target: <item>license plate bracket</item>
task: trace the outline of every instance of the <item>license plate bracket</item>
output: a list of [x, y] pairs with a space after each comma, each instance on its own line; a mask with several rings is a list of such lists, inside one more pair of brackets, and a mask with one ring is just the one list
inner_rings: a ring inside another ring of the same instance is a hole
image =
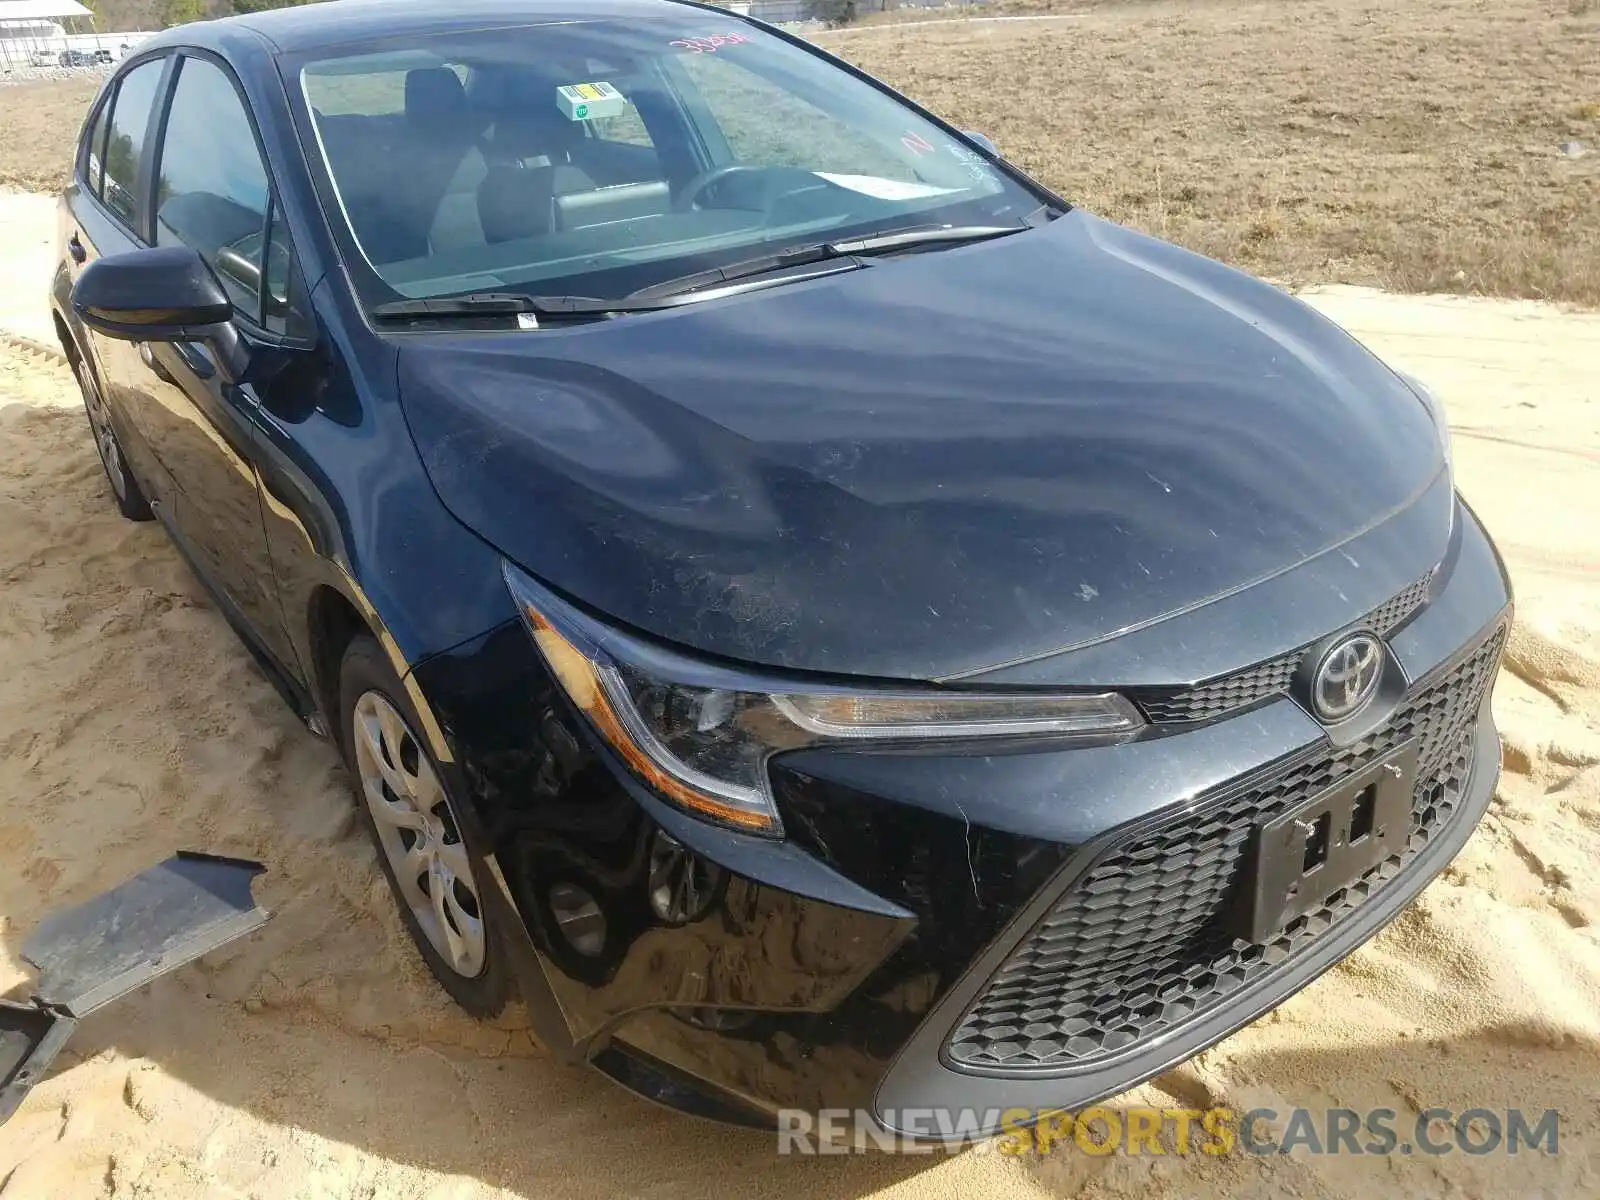
[[1409, 742], [1257, 828], [1242, 903], [1240, 935], [1259, 945], [1271, 939], [1293, 920], [1323, 905], [1330, 895], [1356, 881], [1383, 860], [1401, 851], [1409, 839], [1413, 795], [1418, 765], [1417, 744]]

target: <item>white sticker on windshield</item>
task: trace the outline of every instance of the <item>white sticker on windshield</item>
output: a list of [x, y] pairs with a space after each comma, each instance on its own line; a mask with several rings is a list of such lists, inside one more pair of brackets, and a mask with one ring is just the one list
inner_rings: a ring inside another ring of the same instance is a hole
[[560, 110], [569, 120], [582, 121], [621, 115], [627, 109], [628, 103], [624, 96], [608, 82], [588, 82], [557, 86], [557, 103]]
[[817, 176], [836, 185], [874, 198], [886, 200], [911, 200], [946, 194], [959, 190], [927, 184], [903, 181], [871, 176], [822, 172], [812, 172]]

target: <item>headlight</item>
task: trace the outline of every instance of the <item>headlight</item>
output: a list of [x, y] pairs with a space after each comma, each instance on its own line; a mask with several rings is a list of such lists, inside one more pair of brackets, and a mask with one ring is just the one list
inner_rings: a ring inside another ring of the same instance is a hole
[[1130, 732], [1144, 723], [1129, 700], [1117, 694], [976, 693], [909, 689], [864, 691], [832, 686], [798, 691], [775, 682], [755, 687], [750, 676], [724, 668], [641, 653], [630, 658], [626, 642], [602, 629], [507, 562], [505, 580], [539, 652], [570, 699], [632, 771], [672, 803], [697, 815], [753, 832], [777, 835], [781, 828], [770, 791], [765, 761], [775, 752], [833, 741], [960, 739], [1029, 736], [1102, 736]]
[[1403, 372], [1397, 372], [1401, 378], [1423, 403], [1433, 420], [1447, 468], [1452, 467], [1452, 437], [1447, 417], [1442, 404], [1436, 394], [1418, 379]]

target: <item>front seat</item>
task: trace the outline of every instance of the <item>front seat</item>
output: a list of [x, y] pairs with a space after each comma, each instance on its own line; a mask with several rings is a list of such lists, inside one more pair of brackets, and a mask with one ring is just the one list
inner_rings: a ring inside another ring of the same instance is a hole
[[586, 139], [583, 124], [563, 117], [551, 101], [547, 104], [530, 104], [500, 115], [483, 147], [492, 165], [552, 168], [551, 189], [555, 196], [595, 189], [596, 180], [576, 163], [576, 158]]
[[[478, 130], [460, 78], [449, 68], [416, 68], [407, 72], [404, 85], [405, 127], [396, 149], [395, 162], [386, 164], [394, 179], [384, 200], [387, 216], [379, 261], [391, 262], [427, 256], [433, 248], [435, 228], [441, 217], [441, 205], [458, 173], [469, 167], [468, 158], [477, 155]], [[470, 183], [465, 190], [468, 197], [473, 194]]]
[[477, 191], [477, 211], [484, 242], [492, 244], [549, 234], [553, 228], [554, 215], [552, 191], [555, 169], [545, 164], [527, 165], [513, 162], [490, 166]]
[[593, 178], [574, 163], [575, 153], [586, 138], [582, 124], [565, 118], [553, 106], [535, 102], [501, 110], [482, 148], [490, 165], [478, 193], [478, 213], [486, 242], [494, 243], [546, 234], [559, 227], [557, 200], [564, 195], [592, 192], [597, 186]]

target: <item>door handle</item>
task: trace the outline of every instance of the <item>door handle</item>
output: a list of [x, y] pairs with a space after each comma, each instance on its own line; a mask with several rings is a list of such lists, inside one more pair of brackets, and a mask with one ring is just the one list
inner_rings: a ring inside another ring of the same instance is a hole
[[[168, 343], [187, 368], [199, 379], [209, 379], [216, 374], [215, 366], [206, 353], [193, 343], [179, 341]], [[151, 342], [138, 342], [138, 354], [143, 364], [165, 382], [173, 384], [178, 383], [168, 369], [155, 355]]]
[[208, 379], [215, 375], [216, 371], [215, 365], [206, 353], [194, 343], [180, 341], [173, 343], [175, 352], [198, 378]]
[[81, 240], [78, 232], [74, 231], [67, 243], [68, 252], [74, 262], [81, 265], [86, 261], [87, 251]]
[[146, 342], [138, 342], [137, 346], [139, 358], [143, 364], [165, 383], [176, 384], [175, 380], [165, 366], [155, 356], [151, 344]]

